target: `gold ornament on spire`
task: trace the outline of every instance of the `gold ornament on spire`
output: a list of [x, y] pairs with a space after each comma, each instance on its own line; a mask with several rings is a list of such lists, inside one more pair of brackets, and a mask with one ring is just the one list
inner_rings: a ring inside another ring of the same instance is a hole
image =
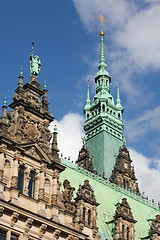
[[101, 23], [101, 32], [99, 34], [101, 37], [105, 35], [105, 33], [103, 31], [103, 24], [104, 20], [103, 15], [101, 15], [99, 16]]
[[102, 24], [104, 21], [103, 15], [100, 15], [99, 17]]

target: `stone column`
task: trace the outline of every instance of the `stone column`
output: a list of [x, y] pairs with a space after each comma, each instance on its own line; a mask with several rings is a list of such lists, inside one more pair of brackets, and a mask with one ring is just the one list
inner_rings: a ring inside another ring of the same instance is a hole
[[18, 167], [19, 167], [18, 163], [18, 159], [14, 158], [13, 161], [13, 167], [11, 181], [11, 187], [16, 188], [17, 188], [18, 178]]
[[16, 158], [14, 158], [13, 161], [13, 167], [11, 181], [11, 185], [10, 196], [11, 202], [17, 205], [18, 205], [18, 196], [19, 190], [17, 189], [18, 177], [18, 167], [19, 167], [18, 163], [18, 159]]
[[11, 230], [9, 230], [6, 235], [6, 240], [10, 240], [11, 238]]
[[43, 200], [44, 198], [44, 171], [42, 170], [40, 170], [40, 174], [39, 185], [39, 197], [38, 198]]
[[4, 157], [4, 153], [0, 153], [0, 180], [1, 182], [3, 178], [4, 166], [5, 158]]
[[37, 199], [38, 199], [39, 190], [40, 186], [40, 174], [38, 170], [36, 171], [35, 182], [35, 196], [34, 194], [36, 200]]
[[57, 199], [58, 191], [57, 193], [58, 186], [59, 172], [56, 168], [53, 172], [53, 176], [52, 189], [52, 203], [55, 204], [57, 203]]
[[28, 186], [30, 178], [30, 169], [28, 168], [26, 168], [24, 174], [24, 189], [23, 193], [28, 196], [28, 190], [29, 192], [28, 187]]
[[127, 239], [127, 227], [125, 223], [124, 226], [124, 239]]
[[96, 206], [94, 204], [92, 212], [92, 221], [91, 225], [94, 226], [96, 226], [97, 215], [96, 217], [97, 213], [96, 215]]

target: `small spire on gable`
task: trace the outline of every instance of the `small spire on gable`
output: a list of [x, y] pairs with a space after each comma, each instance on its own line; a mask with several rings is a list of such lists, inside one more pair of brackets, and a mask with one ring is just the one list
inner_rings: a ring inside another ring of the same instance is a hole
[[6, 107], [7, 105], [7, 96], [5, 96], [4, 105], [2, 105]]
[[57, 134], [57, 128], [55, 124], [53, 135], [52, 146], [52, 152], [53, 160], [58, 161], [60, 161], [58, 152], [59, 152], [57, 140], [57, 136], [58, 132]]
[[23, 70], [21, 65], [20, 76], [21, 77], [23, 77]]
[[47, 89], [46, 80], [44, 82], [44, 89], [46, 90]]
[[89, 85], [89, 79], [88, 82], [88, 86], [87, 93], [87, 97], [86, 104], [84, 108], [84, 114], [86, 114], [86, 118], [87, 118], [87, 114], [89, 114], [90, 109], [91, 105], [90, 102], [91, 104], [90, 98]]
[[7, 97], [5, 97], [4, 103], [2, 109], [2, 114], [0, 120], [0, 133], [2, 131], [6, 133], [7, 131], [8, 122], [7, 121]]
[[119, 89], [119, 82], [117, 79], [117, 94], [116, 107], [120, 110], [124, 109], [123, 108], [121, 104], [120, 96]]

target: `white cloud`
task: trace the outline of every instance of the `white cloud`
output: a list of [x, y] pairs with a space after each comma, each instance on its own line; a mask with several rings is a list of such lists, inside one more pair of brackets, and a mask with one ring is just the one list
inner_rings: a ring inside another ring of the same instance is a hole
[[[135, 173], [138, 180], [140, 191], [142, 192], [144, 191], [146, 196], [150, 196], [149, 197], [151, 200], [152, 198], [156, 200], [156, 202], [160, 201], [160, 193], [159, 189], [160, 175], [160, 166], [158, 165], [159, 159], [152, 159], [148, 158], [140, 153], [137, 152], [133, 149], [128, 150], [130, 151], [131, 159], [133, 160], [133, 164], [135, 168]], [[151, 168], [150, 166], [154, 163], [155, 166], [156, 164], [156, 168]]]
[[83, 133], [84, 117], [77, 113], [69, 113], [63, 117], [60, 121], [55, 120], [51, 125], [50, 128], [52, 132], [55, 125], [57, 126], [58, 140], [58, 147], [60, 151], [60, 153], [63, 153], [63, 156], [68, 158], [69, 156], [70, 158], [70, 159], [74, 161], [77, 159], [79, 151], [82, 146], [82, 142], [81, 137], [85, 134]]
[[105, 27], [111, 27], [115, 28], [120, 27], [124, 24], [131, 15], [136, 6], [134, 4], [130, 3], [125, 0], [111, 0], [113, 1], [107, 0], [73, 0], [74, 4], [76, 8], [85, 27], [86, 27], [88, 31], [92, 31], [96, 27], [97, 30], [98, 22], [98, 18], [100, 14], [103, 14], [105, 18]]
[[153, 109], [144, 111], [143, 114], [138, 117], [135, 117], [137, 118], [126, 121], [125, 122], [125, 130], [127, 138], [130, 141], [138, 141], [140, 137], [144, 137], [147, 133], [155, 131], [155, 132], [160, 131], [160, 120], [159, 122], [160, 116], [160, 106], [157, 107]]

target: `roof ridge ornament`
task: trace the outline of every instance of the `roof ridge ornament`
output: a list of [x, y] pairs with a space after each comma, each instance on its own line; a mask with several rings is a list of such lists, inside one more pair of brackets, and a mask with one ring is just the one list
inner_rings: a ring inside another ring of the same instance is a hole
[[105, 35], [104, 31], [103, 30], [103, 24], [104, 20], [103, 15], [101, 15], [99, 16], [101, 23], [101, 32], [99, 34], [101, 37]]

